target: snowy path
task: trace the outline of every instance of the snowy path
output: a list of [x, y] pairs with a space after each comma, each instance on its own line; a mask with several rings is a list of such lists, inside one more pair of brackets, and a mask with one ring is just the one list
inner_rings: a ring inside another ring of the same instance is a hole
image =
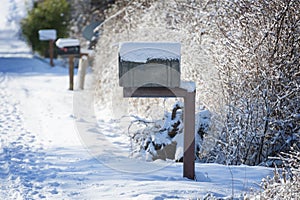
[[[77, 168], [77, 162], [80, 158], [80, 154], [75, 153], [77, 149], [68, 150], [68, 145], [63, 145], [59, 148], [60, 144], [66, 141], [74, 144], [74, 140], [69, 138], [65, 139], [66, 134], [61, 137], [57, 136], [60, 132], [55, 131], [62, 123], [59, 123], [59, 117], [51, 112], [55, 103], [48, 103], [49, 99], [47, 95], [51, 95], [49, 89], [44, 95], [40, 95], [41, 90], [47, 90], [47, 88], [40, 87], [39, 82], [34, 80], [34, 84], [30, 85], [30, 80], [37, 78], [39, 80], [39, 76], [34, 75], [33, 66], [27, 66], [23, 58], [14, 58], [6, 59], [0, 58], [1, 70], [5, 71], [9, 70], [14, 72], [0, 72], [0, 133], [1, 131], [0, 155], [1, 171], [0, 171], [2, 199], [39, 199], [43, 198], [52, 199], [63, 197], [71, 196], [78, 193], [75, 186], [73, 191], [64, 190], [62, 186], [66, 180], [70, 184], [85, 178], [81, 168], [86, 166], [79, 163]], [[65, 125], [62, 131], [70, 132], [76, 135], [73, 125], [71, 116], [68, 124]], [[44, 63], [31, 59], [29, 63], [33, 65], [39, 64], [39, 67], [45, 68], [49, 67]], [[20, 59], [23, 60], [21, 67], [14, 68]], [[51, 78], [41, 81], [48, 83], [47, 85], [51, 86]], [[58, 180], [61, 173], [63, 177], [61, 182]], [[72, 94], [68, 94], [69, 100], [72, 100]], [[61, 142], [52, 141], [53, 137]], [[51, 134], [52, 130], [56, 134]], [[80, 144], [78, 140], [75, 144]], [[58, 115], [63, 114], [60, 111]], [[86, 153], [82, 147], [81, 150]], [[67, 123], [64, 119], [63, 123]], [[24, 76], [20, 75], [21, 72]], [[64, 101], [60, 101], [58, 104]]]

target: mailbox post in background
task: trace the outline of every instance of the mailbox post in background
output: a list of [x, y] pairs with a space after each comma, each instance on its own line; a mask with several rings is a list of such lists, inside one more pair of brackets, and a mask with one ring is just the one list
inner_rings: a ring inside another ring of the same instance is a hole
[[38, 31], [39, 36], [39, 40], [44, 41], [49, 41], [49, 51], [50, 65], [53, 66], [54, 66], [53, 60], [54, 50], [53, 44], [57, 37], [57, 33], [55, 29], [43, 29]]
[[[180, 79], [180, 43], [140, 43], [129, 42], [120, 44], [119, 55], [119, 84], [123, 89], [123, 97], [163, 98], [170, 97], [184, 97], [184, 144], [183, 167], [183, 176], [191, 179], [195, 179], [195, 156], [194, 152], [195, 146], [195, 97], [196, 89], [193, 83], [182, 82]], [[193, 84], [193, 88], [189, 86]]]
[[73, 90], [74, 86], [74, 57], [80, 55], [80, 43], [78, 39], [65, 38], [61, 38], [56, 41], [56, 46], [58, 47], [57, 52], [60, 55], [65, 55], [69, 57], [69, 89], [72, 90]]

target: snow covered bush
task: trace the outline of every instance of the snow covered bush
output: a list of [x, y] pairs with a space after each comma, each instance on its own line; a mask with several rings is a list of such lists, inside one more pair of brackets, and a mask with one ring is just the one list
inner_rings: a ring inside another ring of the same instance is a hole
[[33, 8], [28, 13], [27, 17], [23, 19], [21, 26], [22, 26], [22, 31], [24, 35], [27, 40], [32, 46], [33, 50], [36, 51], [42, 55], [48, 55], [47, 49], [48, 51], [49, 46], [48, 42], [40, 41], [38, 35], [38, 31], [41, 29], [57, 29], [57, 38], [64, 37], [68, 37], [68, 26], [69, 22], [70, 6], [67, 0], [46, 0], [42, 1], [35, 2]]
[[283, 1], [277, 0], [260, 0], [256, 1], [248, 0], [241, 0], [237, 1], [220, 1], [216, 4], [217, 14], [216, 23], [220, 32], [219, 36], [222, 47], [215, 50], [219, 52], [216, 60], [218, 61], [226, 110], [224, 110], [224, 128], [220, 135], [219, 140], [209, 159], [222, 163], [258, 165], [262, 163], [272, 165], [268, 160], [268, 156], [275, 156], [281, 152], [288, 152], [295, 143], [299, 148], [300, 112], [300, 103], [299, 99], [300, 87], [300, 75], [299, 70], [300, 62], [300, 44], [299, 40], [300, 34], [300, 1], [288, 0]]
[[[161, 120], [149, 121], [135, 116], [131, 116], [135, 119], [131, 121], [131, 124], [128, 129], [128, 132], [132, 142], [132, 153], [133, 157], [141, 157], [147, 160], [166, 159], [171, 159], [177, 161], [182, 161], [183, 155], [183, 131], [184, 127], [183, 120], [183, 105], [181, 102], [177, 102], [173, 107], [172, 112], [165, 112], [165, 117]], [[197, 114], [196, 123], [196, 129], [195, 142], [196, 148], [195, 153], [195, 157], [199, 159], [199, 153], [202, 147], [202, 143], [204, 135], [208, 133], [210, 121], [210, 114], [208, 110], [203, 110]]]
[[284, 166], [283, 170], [275, 169], [273, 178], [267, 177], [265, 180], [264, 178], [261, 185], [263, 190], [260, 194], [256, 195], [256, 199], [295, 199], [299, 198], [300, 194], [300, 149], [296, 147], [293, 151], [289, 153], [285, 153], [281, 154], [280, 158], [283, 162]]

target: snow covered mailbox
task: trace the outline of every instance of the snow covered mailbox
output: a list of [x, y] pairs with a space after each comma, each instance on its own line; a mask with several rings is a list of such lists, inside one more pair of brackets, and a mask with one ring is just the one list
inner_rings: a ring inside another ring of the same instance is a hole
[[119, 49], [119, 85], [122, 87], [163, 87], [174, 88], [180, 86], [180, 43], [149, 43], [128, 42], [124, 43], [121, 43]]
[[[163, 98], [182, 97], [184, 100], [184, 130], [183, 165], [183, 176], [191, 179], [195, 179], [195, 99], [196, 89], [193, 84], [187, 82], [181, 82], [180, 77], [180, 43], [132, 43], [128, 42], [120, 44], [119, 53], [119, 83], [122, 88], [123, 86], [123, 97], [128, 98]], [[194, 87], [186, 87], [190, 85]]]
[[57, 53], [61, 55], [68, 55], [69, 59], [69, 89], [72, 90], [73, 90], [74, 80], [74, 57], [80, 55], [80, 43], [78, 39], [65, 38], [61, 38], [56, 41], [56, 45], [58, 48], [58, 49]]
[[50, 65], [53, 66], [54, 66], [53, 59], [53, 53], [54, 55], [53, 48], [53, 42], [57, 37], [57, 33], [55, 29], [43, 29], [38, 31], [39, 36], [39, 40], [44, 41], [49, 41], [49, 49]]
[[80, 43], [78, 39], [65, 38], [61, 38], [56, 41], [56, 45], [58, 48], [57, 53], [60, 55], [79, 55], [80, 53]]
[[39, 40], [43, 41], [54, 40], [57, 38], [57, 33], [55, 29], [43, 29], [38, 31], [39, 36]]

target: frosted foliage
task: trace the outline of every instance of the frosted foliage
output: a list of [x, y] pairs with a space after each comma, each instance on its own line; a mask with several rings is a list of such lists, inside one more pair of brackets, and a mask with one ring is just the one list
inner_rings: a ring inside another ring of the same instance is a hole
[[218, 1], [218, 12], [216, 20], [220, 31], [219, 39], [222, 43], [222, 48], [217, 48], [220, 71], [224, 100], [226, 104], [225, 114], [224, 128], [215, 147], [215, 153], [213, 161], [223, 163], [256, 165], [260, 164], [273, 165], [271, 157], [281, 152], [287, 152], [295, 143], [299, 148], [299, 115], [300, 111], [299, 100], [300, 76], [299, 72], [300, 48], [299, 38], [300, 34], [300, 1], [248, 0], [238, 1]]
[[[97, 80], [96, 89], [98, 105], [105, 107], [114, 106], [110, 102], [114, 92], [119, 91], [118, 78], [118, 44], [121, 42], [131, 41], [136, 42], [181, 42], [181, 80], [195, 81], [197, 89], [197, 104], [203, 104], [213, 111], [218, 109], [219, 101], [218, 96], [219, 85], [215, 80], [217, 77], [217, 70], [213, 64], [212, 57], [209, 50], [214, 40], [209, 35], [213, 27], [210, 22], [210, 12], [209, 5], [204, 1], [200, 1], [194, 6], [190, 3], [175, 0], [159, 1], [148, 1], [137, 0], [133, 1], [117, 1], [115, 6], [107, 11], [107, 19], [99, 29], [101, 30], [101, 36], [97, 44], [95, 61], [93, 66], [96, 73]], [[171, 109], [171, 105], [177, 100], [147, 99], [130, 99], [129, 102], [128, 112], [136, 114], [145, 117], [152, 117], [153, 113], [157, 114], [158, 110], [162, 110], [166, 107]], [[125, 101], [120, 97], [119, 101]]]
[[[172, 112], [165, 112], [163, 118], [159, 120], [150, 121], [140, 118], [136, 116], [130, 116], [133, 118], [128, 129], [128, 133], [131, 140], [131, 151], [133, 157], [140, 158], [148, 160], [164, 159], [171, 159], [176, 161], [180, 161], [183, 157], [184, 141], [184, 126], [183, 122], [184, 108], [182, 102], [177, 102], [173, 107]], [[208, 110], [202, 110], [196, 114], [196, 118], [195, 151], [195, 157], [197, 160], [201, 160], [200, 152], [202, 149], [203, 136], [207, 133], [209, 128], [211, 115]]]
[[293, 149], [293, 151], [289, 153], [280, 155], [280, 160], [284, 162], [284, 169], [280, 170], [276, 168], [274, 171], [274, 178], [267, 177], [262, 180], [261, 186], [264, 190], [257, 195], [255, 199], [298, 199], [300, 195], [300, 172], [299, 168], [300, 162], [300, 154], [299, 149]]

